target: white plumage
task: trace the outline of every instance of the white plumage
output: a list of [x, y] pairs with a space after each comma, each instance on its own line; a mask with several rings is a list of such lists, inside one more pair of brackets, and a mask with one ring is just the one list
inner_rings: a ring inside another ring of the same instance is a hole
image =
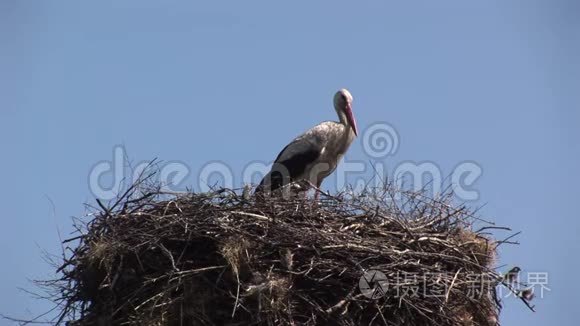
[[265, 176], [256, 190], [256, 194], [265, 191], [271, 192], [291, 183], [295, 183], [305, 186], [312, 184], [319, 188], [323, 180], [335, 170], [340, 160], [346, 152], [358, 133], [356, 123], [352, 111], [352, 96], [348, 90], [342, 88], [334, 95], [334, 106], [339, 118], [339, 122], [331, 121], [322, 122], [296, 138], [285, 147], [276, 158], [271, 171]]

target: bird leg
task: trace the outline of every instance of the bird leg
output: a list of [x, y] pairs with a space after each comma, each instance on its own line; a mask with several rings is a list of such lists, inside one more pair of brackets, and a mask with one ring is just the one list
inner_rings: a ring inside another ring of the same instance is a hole
[[315, 196], [314, 198], [316, 202], [318, 202], [320, 197], [320, 192], [321, 194], [322, 190], [320, 190], [321, 182], [318, 182], [315, 188]]
[[306, 181], [312, 189], [314, 189], [315, 192], [314, 197], [315, 202], [319, 202], [318, 201], [320, 197], [320, 193], [324, 192], [320, 189], [321, 184], [320, 180], [315, 186], [311, 181], [307, 180]]

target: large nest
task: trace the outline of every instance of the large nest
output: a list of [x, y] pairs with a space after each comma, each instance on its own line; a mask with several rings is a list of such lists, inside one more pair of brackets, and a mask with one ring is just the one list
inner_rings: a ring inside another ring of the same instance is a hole
[[83, 225], [78, 236], [67, 243], [73, 253], [58, 270], [64, 275], [60, 283], [61, 321], [69, 320], [72, 325], [495, 325], [500, 307], [496, 294], [498, 275], [493, 271], [496, 243], [481, 231], [473, 231], [475, 218], [467, 208], [452, 205], [449, 197], [433, 199], [419, 192], [400, 191], [388, 186], [355, 196], [345, 193], [334, 195], [322, 194], [319, 204], [308, 198], [267, 198], [257, 200], [246, 191], [218, 190], [207, 193], [170, 194], [135, 186], [108, 206], [100, 202], [91, 220]]

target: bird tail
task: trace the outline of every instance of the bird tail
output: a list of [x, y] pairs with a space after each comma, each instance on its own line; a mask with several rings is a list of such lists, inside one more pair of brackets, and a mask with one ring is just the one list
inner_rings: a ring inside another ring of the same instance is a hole
[[266, 187], [265, 183], [266, 179], [267, 178], [269, 174], [263, 178], [254, 191], [255, 196], [256, 195], [265, 193], [264, 192]]
[[276, 171], [272, 171], [267, 174], [264, 177], [256, 188], [254, 192], [255, 196], [263, 198], [268, 195], [272, 195], [270, 194], [283, 186], [283, 178], [282, 174]]
[[269, 177], [270, 173], [268, 173], [261, 181], [258, 185], [254, 191], [254, 195], [257, 201], [262, 201], [265, 199], [267, 187], [266, 182]]

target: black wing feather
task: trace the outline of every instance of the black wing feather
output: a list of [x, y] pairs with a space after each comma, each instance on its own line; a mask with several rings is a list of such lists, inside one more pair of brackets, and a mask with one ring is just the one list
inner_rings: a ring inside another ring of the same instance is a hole
[[295, 180], [299, 176], [303, 174], [308, 165], [316, 160], [320, 156], [320, 152], [316, 146], [312, 145], [282, 161], [279, 160], [283, 153], [292, 143], [284, 148], [278, 155], [273, 166], [271, 171], [263, 178], [256, 190], [256, 192], [261, 192], [265, 186], [269, 183], [271, 192]]

